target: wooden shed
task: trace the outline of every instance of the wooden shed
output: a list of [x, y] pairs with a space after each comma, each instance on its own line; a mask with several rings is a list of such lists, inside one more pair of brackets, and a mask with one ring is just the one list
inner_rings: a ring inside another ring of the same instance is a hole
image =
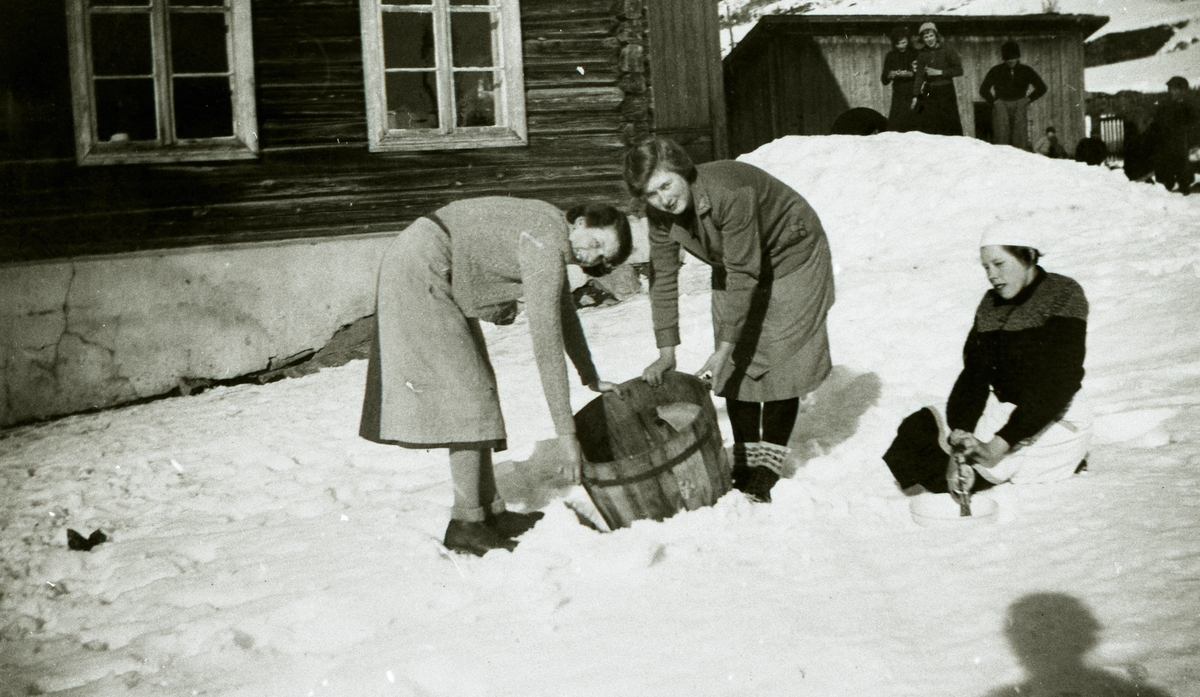
[[883, 58], [892, 47], [887, 34], [896, 26], [907, 26], [914, 36], [922, 22], [934, 21], [947, 44], [957, 50], [963, 61], [964, 75], [955, 81], [964, 134], [990, 140], [990, 112], [977, 92], [988, 70], [1000, 62], [1000, 45], [1011, 38], [1021, 45], [1022, 61], [1037, 70], [1050, 89], [1047, 95], [1030, 106], [1030, 135], [1035, 139], [1049, 124], [1057, 128], [1061, 142], [1073, 144], [1085, 136], [1084, 41], [1108, 21], [1106, 16], [1043, 14], [1037, 15], [981, 16], [780, 15], [764, 17], [724, 59], [731, 151], [735, 155], [747, 152], [784, 135], [826, 135], [839, 115], [851, 108], [866, 107], [888, 115], [892, 88], [881, 83]]
[[0, 0], [0, 373], [0, 425], [154, 396], [187, 378], [231, 378], [319, 347], [337, 327], [373, 311], [374, 273], [383, 247], [412, 220], [452, 200], [485, 195], [536, 197], [563, 207], [589, 199], [629, 205], [619, 168], [627, 145], [654, 131], [680, 139], [700, 161], [726, 155], [726, 127], [716, 3], [687, 0]]

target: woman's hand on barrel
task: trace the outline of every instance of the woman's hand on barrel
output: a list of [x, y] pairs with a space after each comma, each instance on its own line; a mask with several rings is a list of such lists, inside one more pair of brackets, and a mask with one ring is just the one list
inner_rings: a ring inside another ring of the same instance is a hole
[[709, 357], [701, 368], [694, 375], [709, 382], [710, 388], [716, 389], [722, 385], [732, 364], [731, 359], [735, 346], [733, 342], [720, 342], [713, 354]]
[[617, 397], [623, 397], [622, 392], [618, 384], [602, 380], [597, 380], [591, 383], [586, 386], [593, 391], [599, 393], [613, 392]]
[[560, 473], [573, 484], [580, 484], [582, 480], [582, 467], [583, 459], [581, 447], [576, 434], [567, 434], [557, 437], [562, 450], [563, 460], [560, 469]]
[[660, 353], [659, 358], [644, 370], [642, 376], [643, 380], [653, 386], [657, 386], [661, 385], [663, 375], [668, 371], [672, 370], [676, 367], [675, 350], [675, 346], [668, 346], [659, 348]]

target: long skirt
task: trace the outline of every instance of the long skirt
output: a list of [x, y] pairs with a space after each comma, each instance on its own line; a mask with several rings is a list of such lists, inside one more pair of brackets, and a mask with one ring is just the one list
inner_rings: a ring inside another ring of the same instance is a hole
[[964, 135], [958, 108], [956, 90], [952, 82], [947, 84], [928, 85], [928, 92], [919, 102], [914, 116], [915, 130], [938, 135]]
[[[991, 469], [977, 465], [975, 469], [985, 479], [994, 483], [1009, 481], [1019, 484], [1053, 482], [1071, 477], [1088, 453], [1092, 433], [1090, 408], [1083, 397], [1077, 394], [1063, 416], [1047, 425], [1043, 430], [1025, 441], [1012, 445], [1012, 451]], [[1000, 402], [991, 394], [973, 434], [982, 442], [990, 441], [998, 430], [1007, 423], [1016, 405]]]
[[360, 435], [369, 440], [423, 449], [449, 446], [505, 448], [506, 434], [493, 370], [478, 320], [466, 317], [453, 300], [451, 285], [451, 244], [448, 235], [433, 222], [421, 217], [399, 235], [384, 255], [378, 278], [375, 336], [369, 361]]
[[[744, 327], [733, 355], [733, 367], [724, 383], [715, 386], [716, 395], [741, 401], [764, 402], [803, 397], [815, 389], [831, 371], [831, 360], [826, 321], [827, 313], [833, 302], [834, 289], [832, 284], [826, 243], [822, 242], [823, 249], [816, 249], [809, 263], [784, 277], [763, 281], [756, 289]], [[714, 289], [712, 307], [714, 327], [721, 322], [720, 295], [726, 291]]]

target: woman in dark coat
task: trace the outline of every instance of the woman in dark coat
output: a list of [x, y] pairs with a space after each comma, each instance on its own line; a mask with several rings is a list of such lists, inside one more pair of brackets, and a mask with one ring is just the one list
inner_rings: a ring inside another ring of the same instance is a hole
[[[1079, 392], [1084, 374], [1088, 304], [1081, 286], [1068, 276], [1046, 272], [1039, 264], [1038, 244], [1021, 224], [1005, 224], [989, 230], [981, 240], [980, 257], [992, 288], [982, 297], [963, 351], [964, 366], [949, 396], [944, 417], [931, 406], [905, 419], [897, 438], [884, 457], [902, 489], [918, 485], [935, 492], [976, 490], [1004, 482], [1037, 483], [1056, 481], [1072, 476], [1083, 464], [1091, 438], [1091, 414]], [[949, 456], [952, 449], [963, 453], [972, 467], [964, 474]]]
[[915, 129], [928, 133], [940, 135], [964, 135], [958, 109], [957, 95], [953, 79], [964, 74], [960, 56], [956, 51], [946, 45], [934, 23], [927, 22], [921, 25], [919, 34], [925, 47], [918, 52], [916, 72], [914, 77], [912, 107], [915, 111]]
[[626, 153], [624, 176], [630, 192], [648, 203], [651, 276], [650, 291], [653, 322], [660, 357], [642, 373], [647, 382], [658, 385], [664, 372], [676, 367], [675, 348], [680, 342], [677, 281], [681, 248], [713, 267], [712, 315], [716, 349], [696, 374], [711, 376], [714, 393], [725, 398], [734, 436], [734, 484], [755, 499], [770, 501], [770, 489], [779, 478], [801, 398], [820, 384], [832, 369], [825, 318], [835, 299], [830, 250], [820, 219], [803, 197], [779, 180], [750, 164], [723, 160], [696, 166], [678, 143], [654, 137]]
[[881, 80], [883, 85], [892, 85], [892, 98], [888, 118], [889, 129], [893, 131], [906, 131], [911, 129], [912, 121], [912, 112], [911, 101], [913, 93], [912, 86], [915, 74], [918, 51], [912, 47], [908, 28], [902, 26], [894, 28], [890, 35], [893, 48], [886, 55], [884, 59]]
[[382, 259], [377, 288], [376, 331], [369, 362], [360, 436], [373, 441], [418, 449], [448, 448], [455, 502], [443, 544], [449, 549], [481, 555], [491, 549], [516, 547], [512, 538], [530, 528], [543, 514], [508, 512], [497, 490], [492, 467], [492, 451], [506, 448], [506, 434], [495, 381], [479, 320], [508, 325], [516, 316], [519, 298], [524, 300], [542, 388], [566, 459], [566, 474], [578, 482], [581, 457], [572, 414], [565, 350], [584, 384], [598, 392], [615, 387], [598, 379], [565, 275], [569, 263], [598, 275], [625, 261], [633, 247], [627, 216], [608, 205], [594, 205], [563, 212], [549, 203], [502, 196], [457, 201], [415, 221], [397, 237]]

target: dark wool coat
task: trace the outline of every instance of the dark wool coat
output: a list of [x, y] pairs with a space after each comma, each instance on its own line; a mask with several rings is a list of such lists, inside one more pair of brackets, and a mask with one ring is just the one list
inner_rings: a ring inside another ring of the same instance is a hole
[[903, 51], [893, 49], [886, 54], [883, 64], [881, 79], [883, 85], [892, 84], [892, 98], [888, 118], [890, 129], [899, 131], [908, 130], [911, 123], [911, 101], [913, 96], [912, 85], [914, 77], [889, 77], [891, 72], [901, 70], [915, 72], [918, 51], [911, 46]]
[[[940, 39], [936, 48], [926, 48], [918, 52], [917, 71], [913, 84], [913, 95], [919, 98], [915, 120], [916, 129], [927, 133], [943, 135], [962, 135], [963, 131], [953, 79], [964, 74], [960, 55]], [[941, 70], [943, 74], [936, 76], [927, 76], [927, 69], [932, 67]]]
[[1047, 272], [1038, 267], [1036, 279], [1011, 300], [1002, 299], [993, 289], [986, 293], [979, 306], [964, 348], [964, 367], [953, 388], [946, 407], [947, 424], [951, 429], [974, 430], [992, 391], [1000, 401], [1017, 405], [1006, 424], [996, 434], [1012, 445], [1034, 436], [1064, 413], [1081, 384], [1084, 367], [1088, 304], [1082, 288], [1072, 278]]

